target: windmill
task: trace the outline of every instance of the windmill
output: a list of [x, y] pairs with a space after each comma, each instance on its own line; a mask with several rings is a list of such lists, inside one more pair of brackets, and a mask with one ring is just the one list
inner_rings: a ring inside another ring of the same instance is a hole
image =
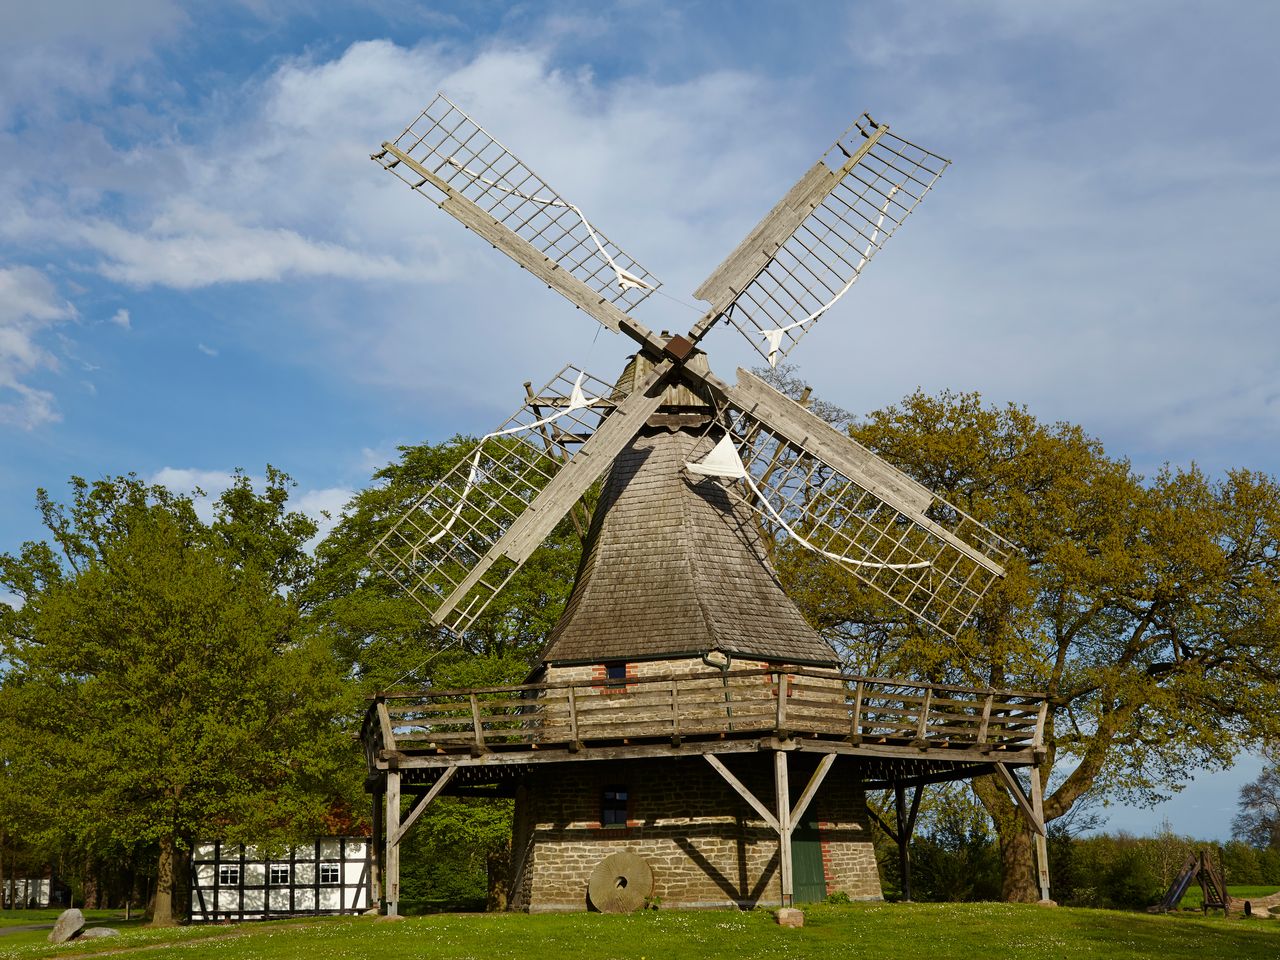
[[[509, 700], [513, 690], [428, 693], [420, 701], [378, 701], [365, 724], [371, 771], [385, 780], [388, 890], [399, 836], [454, 777], [496, 777], [495, 768], [594, 758], [616, 763], [699, 755], [776, 837], [776, 858], [747, 868], [737, 886], [716, 880], [735, 903], [756, 902], [775, 863], [784, 905], [793, 898], [793, 840], [840, 750], [859, 755], [842, 766], [848, 782], [893, 785], [898, 793], [900, 842], [905, 852], [903, 783], [923, 783], [1001, 769], [1043, 834], [1037, 777], [1026, 790], [1008, 768], [1033, 764], [1043, 724], [1043, 698], [841, 677], [835, 657], [784, 596], [759, 541], [762, 528], [820, 555], [924, 624], [954, 638], [1001, 575], [1013, 548], [1008, 542], [745, 369], [730, 383], [713, 373], [701, 342], [718, 323], [734, 327], [772, 367], [850, 291], [868, 264], [936, 183], [949, 162], [863, 113], [694, 292], [708, 306], [686, 334], [656, 333], [633, 315], [660, 281], [442, 93], [394, 140], [384, 143], [373, 159], [602, 325], [633, 340], [636, 351], [622, 377], [611, 382], [568, 364], [454, 467], [398, 520], [371, 550], [372, 561], [424, 607], [435, 624], [462, 637], [522, 565], [599, 480], [605, 483], [573, 594], [543, 653], [540, 683], [518, 689], [521, 697], [537, 696], [541, 714]], [[611, 904], [630, 903], [656, 881], [637, 850], [664, 851], [669, 876], [679, 874], [669, 850], [693, 840], [674, 837], [607, 846], [590, 887]], [[519, 781], [547, 794], [589, 781], [604, 788], [598, 827], [610, 817], [632, 824], [632, 797], [606, 774], [577, 781], [564, 773]], [[786, 757], [797, 748], [792, 726], [825, 746], [796, 768], [811, 779], [793, 803]], [[776, 810], [758, 798], [768, 771], [722, 755], [771, 750]], [[401, 823], [398, 792], [414, 763], [422, 802]], [[864, 830], [845, 850], [880, 892]], [[858, 802], [830, 815], [855, 834], [867, 819]], [[550, 890], [574, 855], [544, 857]], [[529, 839], [514, 874], [530, 881]], [[545, 900], [563, 909], [575, 897], [571, 892]], [[712, 903], [705, 894], [688, 893], [682, 903]], [[685, 851], [690, 862], [709, 861], [709, 853]], [[525, 905], [538, 909], [539, 895], [525, 890]], [[585, 702], [613, 697], [594, 713]]]

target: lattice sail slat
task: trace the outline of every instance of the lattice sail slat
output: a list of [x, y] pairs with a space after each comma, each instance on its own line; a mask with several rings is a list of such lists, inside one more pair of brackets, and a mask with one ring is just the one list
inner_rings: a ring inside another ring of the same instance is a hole
[[520, 565], [505, 558], [492, 565], [441, 618], [435, 613], [471, 574], [533, 500], [547, 486], [623, 399], [615, 386], [568, 365], [497, 430], [485, 437], [386, 532], [369, 553], [371, 560], [432, 614], [434, 620], [459, 634], [468, 629]]
[[865, 267], [939, 179], [950, 161], [897, 136], [864, 113], [744, 242], [751, 249], [738, 248], [696, 295], [711, 302], [771, 365], [788, 354], [806, 331], [853, 286]]
[[[421, 114], [373, 159], [439, 206], [446, 186], [622, 311], [629, 312], [662, 284], [586, 219], [580, 209], [561, 196], [511, 152], [445, 96], [439, 93]], [[419, 173], [415, 166], [440, 182], [436, 183]], [[457, 216], [457, 211], [442, 207]]]
[[836, 562], [867, 586], [953, 638], [976, 609], [984, 594], [1001, 576], [1016, 547], [961, 510], [902, 477], [899, 470], [827, 426], [778, 393], [773, 400], [742, 376], [720, 423], [729, 433], [748, 476], [729, 488], [756, 512], [780, 542], [788, 537]]

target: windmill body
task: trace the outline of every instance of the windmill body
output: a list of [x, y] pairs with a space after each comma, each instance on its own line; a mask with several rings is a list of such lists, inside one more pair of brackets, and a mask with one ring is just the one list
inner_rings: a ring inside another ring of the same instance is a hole
[[864, 114], [780, 201], [695, 293], [711, 306], [686, 335], [656, 334], [632, 315], [659, 282], [443, 94], [373, 158], [607, 328], [630, 337], [638, 348], [620, 379], [609, 383], [567, 366], [418, 501], [370, 551], [376, 566], [414, 596], [437, 625], [462, 638], [520, 566], [598, 481], [601, 486], [573, 591], [528, 683], [516, 687], [388, 692], [371, 704], [363, 729], [380, 851], [379, 882], [386, 912], [397, 912], [399, 840], [441, 793], [482, 790], [517, 798], [509, 905], [526, 910], [635, 909], [656, 897], [665, 905], [789, 904], [838, 892], [863, 899], [880, 897], [865, 791], [892, 790], [898, 811], [891, 831], [904, 857], [924, 784], [991, 773], [1001, 776], [1039, 837], [1042, 895], [1049, 896], [1039, 776], [1046, 699], [1035, 693], [960, 688], [900, 679], [851, 676], [786, 596], [769, 562], [764, 536], [790, 537], [939, 633], [957, 636], [1003, 570], [1013, 546], [744, 370], [732, 384], [714, 374], [699, 344], [718, 323], [738, 329], [771, 365], [851, 289], [872, 257], [931, 188], [947, 163]]

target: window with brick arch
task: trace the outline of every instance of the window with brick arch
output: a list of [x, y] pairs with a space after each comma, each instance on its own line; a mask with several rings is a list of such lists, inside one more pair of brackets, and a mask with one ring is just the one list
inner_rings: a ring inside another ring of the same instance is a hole
[[625, 688], [627, 677], [627, 664], [624, 662], [614, 662], [605, 664], [605, 671], [606, 687], [612, 689]]
[[628, 823], [629, 805], [629, 795], [628, 788], [624, 785], [611, 785], [605, 787], [602, 792], [601, 811], [600, 822], [602, 827], [626, 827]]

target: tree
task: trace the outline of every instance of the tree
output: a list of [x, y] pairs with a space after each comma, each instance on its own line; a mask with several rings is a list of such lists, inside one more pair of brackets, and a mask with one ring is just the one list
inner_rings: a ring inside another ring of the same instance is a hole
[[1233, 834], [1236, 839], [1245, 841], [1259, 847], [1280, 850], [1280, 768], [1273, 761], [1265, 766], [1258, 778], [1241, 788], [1239, 802], [1239, 812], [1232, 822]]
[[73, 477], [69, 505], [56, 504], [42, 489], [36, 498], [51, 542], [27, 542], [18, 555], [0, 555], [0, 584], [20, 598], [20, 608], [0, 606], [0, 639], [9, 667], [4, 679], [7, 706], [19, 712], [32, 752], [44, 766], [46, 816], [77, 849], [123, 860], [140, 847], [156, 851], [157, 881], [153, 923], [173, 922], [186, 856], [195, 839], [218, 835], [234, 842], [285, 842], [320, 830], [343, 784], [351, 782], [352, 750], [339, 722], [345, 695], [337, 663], [322, 640], [304, 631], [293, 594], [309, 577], [310, 562], [302, 546], [316, 529], [310, 519], [287, 510], [288, 477], [269, 467], [265, 492], [257, 493], [242, 472], [214, 505], [212, 523], [201, 522], [192, 499], [128, 476], [89, 482]]
[[[933, 680], [1047, 691], [1052, 699], [1046, 730], [1047, 820], [1062, 818], [1091, 793], [1151, 801], [1195, 768], [1225, 768], [1240, 749], [1275, 735], [1280, 717], [1274, 709], [1280, 658], [1280, 487], [1267, 476], [1240, 469], [1214, 481], [1195, 468], [1162, 470], [1148, 481], [1134, 473], [1126, 460], [1109, 458], [1100, 443], [1074, 424], [1040, 424], [1024, 407], [985, 407], [977, 394], [917, 394], [851, 425], [852, 436], [1020, 547], [1004, 581], [990, 594], [972, 625], [953, 642], [924, 631], [861, 587], [851, 574], [784, 543], [776, 559], [793, 598], [859, 669]], [[973, 786], [995, 824], [1003, 862], [1006, 899], [1035, 899], [1030, 835], [1003, 784], [985, 777]]]

